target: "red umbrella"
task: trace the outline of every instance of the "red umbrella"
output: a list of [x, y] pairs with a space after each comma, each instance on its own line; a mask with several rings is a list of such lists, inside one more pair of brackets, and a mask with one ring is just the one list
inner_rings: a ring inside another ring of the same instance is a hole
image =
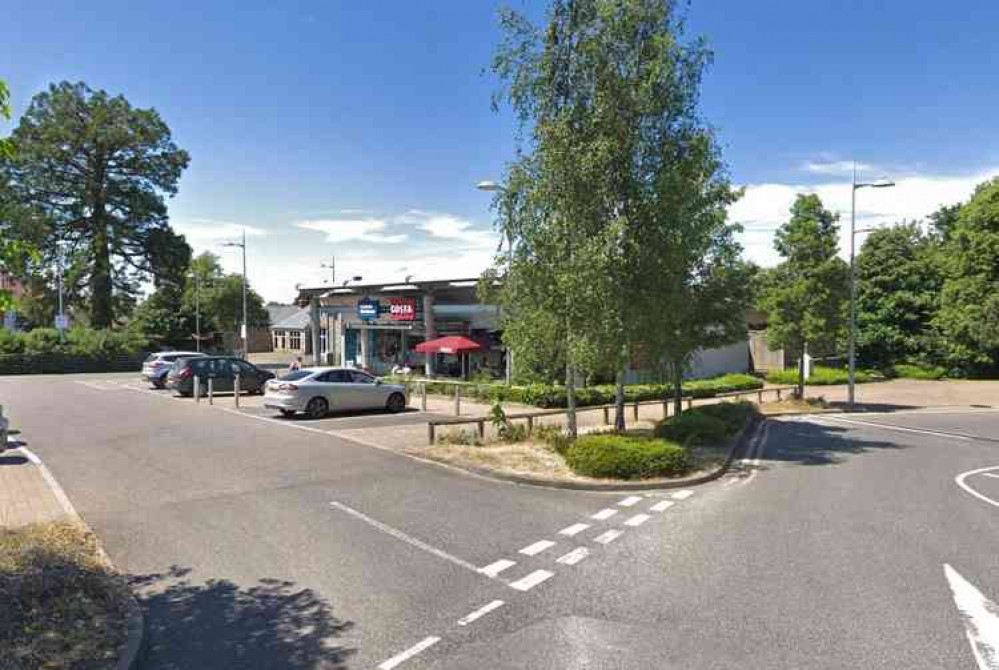
[[458, 354], [462, 352], [472, 351], [481, 349], [481, 344], [462, 336], [448, 336], [420, 343], [415, 346], [416, 351], [422, 353], [431, 353]]

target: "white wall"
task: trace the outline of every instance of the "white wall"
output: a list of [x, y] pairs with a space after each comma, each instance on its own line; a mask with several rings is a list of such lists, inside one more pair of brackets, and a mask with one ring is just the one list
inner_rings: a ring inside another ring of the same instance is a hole
[[[748, 342], [744, 341], [735, 344], [713, 349], [701, 350], [694, 356], [689, 368], [685, 373], [684, 378], [691, 379], [713, 377], [728, 373], [744, 373], [749, 371], [751, 362], [749, 346]], [[627, 384], [632, 384], [652, 381], [649, 372], [629, 369], [625, 380]]]

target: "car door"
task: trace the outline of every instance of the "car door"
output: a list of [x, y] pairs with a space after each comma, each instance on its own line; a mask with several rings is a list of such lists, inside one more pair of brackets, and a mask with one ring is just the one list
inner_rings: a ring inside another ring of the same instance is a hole
[[344, 370], [331, 370], [315, 378], [315, 382], [322, 385], [324, 394], [332, 411], [339, 411], [356, 409], [356, 399], [353, 392], [350, 374]]
[[352, 395], [356, 398], [356, 409], [379, 409], [384, 407], [386, 403], [385, 392], [381, 385], [377, 383], [376, 378], [363, 372], [354, 370], [348, 372], [351, 378]]
[[232, 362], [230, 359], [216, 359], [212, 362], [210, 375], [213, 379], [213, 393], [232, 392], [234, 388], [234, 376]]
[[[233, 375], [239, 373], [240, 377], [241, 392], [255, 392], [261, 385], [261, 378], [256, 367], [244, 361], [238, 360], [233, 360], [231, 366]], [[235, 387], [235, 382], [233, 379], [233, 391]]]

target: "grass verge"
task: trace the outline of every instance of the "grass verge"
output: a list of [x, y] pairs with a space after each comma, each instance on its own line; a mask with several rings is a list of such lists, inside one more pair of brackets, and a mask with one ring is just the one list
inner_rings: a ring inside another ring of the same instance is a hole
[[104, 562], [95, 537], [79, 524], [66, 522], [33, 524], [16, 530], [0, 530], [0, 647], [0, 667], [4, 670], [24, 670], [40, 668], [113, 668], [116, 662], [119, 645], [124, 641], [126, 616], [129, 593], [127, 584]]

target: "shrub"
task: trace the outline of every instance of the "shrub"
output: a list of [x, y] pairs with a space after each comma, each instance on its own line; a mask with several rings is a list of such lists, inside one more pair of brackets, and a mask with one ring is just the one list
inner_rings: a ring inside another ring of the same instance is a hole
[[510, 443], [521, 442], [526, 438], [527, 432], [526, 426], [512, 423], [508, 420], [501, 404], [497, 402], [493, 404], [490, 414], [490, 420], [497, 433], [498, 437], [501, 441]]
[[724, 402], [716, 404], [702, 406], [687, 412], [701, 413], [717, 419], [725, 423], [729, 433], [734, 434], [741, 430], [749, 418], [757, 413], [757, 409], [752, 403], [745, 401], [738, 401], [734, 402]]
[[692, 410], [683, 413], [678, 416], [657, 425], [654, 434], [658, 437], [669, 439], [685, 445], [699, 445], [722, 442], [731, 434], [728, 424], [723, 420], [704, 412]]
[[470, 429], [459, 429], [446, 432], [437, 437], [437, 444], [448, 445], [479, 446], [483, 445], [475, 431]]
[[[848, 383], [848, 371], [844, 369], [816, 366], [809, 378], [805, 380], [806, 385], [836, 385]], [[767, 376], [767, 381], [771, 383], [789, 385], [795, 385], [798, 381], [798, 369], [787, 369], [779, 371], [772, 371]], [[855, 370], [855, 383], [864, 383], [882, 380], [882, 376], [871, 370]]]
[[534, 428], [534, 436], [545, 444], [547, 448], [554, 452], [564, 456], [573, 443], [572, 439], [565, 433], [561, 426], [551, 425], [541, 425]]
[[892, 370], [894, 376], [900, 378], [923, 380], [937, 380], [943, 378], [947, 372], [945, 368], [937, 366], [924, 366], [913, 364], [896, 364]]
[[688, 455], [686, 450], [679, 445], [665, 440], [635, 437], [621, 434], [586, 435], [576, 440], [565, 454], [567, 464], [577, 474], [598, 478], [630, 479], [669, 476], [674, 476], [684, 473], [688, 467]]

